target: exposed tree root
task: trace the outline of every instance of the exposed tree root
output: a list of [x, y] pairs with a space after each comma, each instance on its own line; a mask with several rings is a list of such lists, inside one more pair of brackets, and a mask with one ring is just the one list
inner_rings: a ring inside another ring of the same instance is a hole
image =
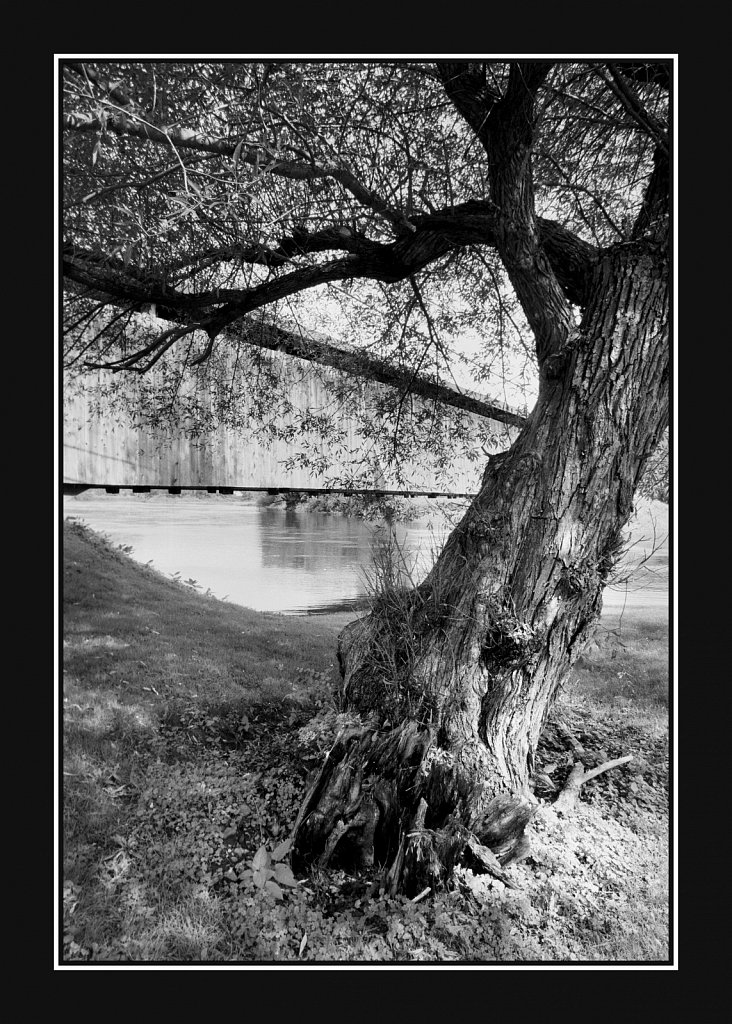
[[297, 870], [337, 865], [353, 870], [375, 867], [382, 869], [387, 892], [411, 894], [446, 888], [458, 863], [492, 875], [508, 885], [515, 885], [505, 871], [505, 865], [528, 854], [524, 830], [537, 807], [530, 799], [502, 793], [481, 802], [475, 799], [475, 783], [467, 785], [456, 758], [435, 747], [431, 730], [410, 721], [385, 733], [372, 725], [358, 725], [345, 729], [336, 740], [303, 803], [294, 828], [293, 864]]

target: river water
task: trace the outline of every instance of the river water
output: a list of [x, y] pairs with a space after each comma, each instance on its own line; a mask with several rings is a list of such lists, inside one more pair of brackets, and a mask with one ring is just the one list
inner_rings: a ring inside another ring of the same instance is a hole
[[[374, 561], [383, 563], [384, 550], [391, 549], [416, 582], [422, 578], [449, 531], [449, 516], [436, 511], [410, 523], [369, 522], [357, 517], [265, 507], [250, 498], [217, 499], [184, 495], [100, 495], [87, 491], [79, 497], [63, 497], [63, 517], [74, 517], [105, 537], [115, 546], [131, 547], [131, 557], [213, 596], [256, 610], [296, 614], [360, 607], [377, 572]], [[631, 563], [648, 558], [621, 587], [605, 588], [604, 607], [611, 608], [633, 605], [667, 606], [668, 599], [668, 542], [661, 542], [667, 530], [667, 511], [658, 502], [633, 525]]]

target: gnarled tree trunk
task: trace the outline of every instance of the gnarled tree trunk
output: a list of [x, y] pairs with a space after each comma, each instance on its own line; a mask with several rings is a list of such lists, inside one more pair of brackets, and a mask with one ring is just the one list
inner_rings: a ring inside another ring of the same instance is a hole
[[441, 884], [459, 859], [494, 870], [525, 852], [524, 830], [537, 805], [528, 786], [536, 743], [559, 689], [592, 632], [601, 612], [603, 587], [616, 560], [640, 473], [668, 422], [667, 269], [663, 245], [642, 238], [607, 250], [596, 263], [581, 323], [572, 330], [562, 352], [544, 361], [538, 404], [510, 451], [489, 460], [479, 493], [423, 583], [409, 593], [386, 593], [371, 614], [350, 624], [339, 637], [343, 707], [359, 713], [362, 724], [342, 733], [301, 810], [295, 833], [296, 864], [324, 864], [336, 861], [348, 867], [382, 865], [393, 887], [411, 891]]

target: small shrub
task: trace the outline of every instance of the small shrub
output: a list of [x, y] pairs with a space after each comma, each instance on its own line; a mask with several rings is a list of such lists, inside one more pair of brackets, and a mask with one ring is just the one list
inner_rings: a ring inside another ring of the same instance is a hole
[[291, 868], [284, 861], [291, 848], [291, 840], [288, 839], [279, 844], [271, 851], [264, 845], [260, 846], [250, 863], [250, 867], [239, 876], [239, 881], [247, 888], [252, 888], [256, 891], [268, 893], [281, 901], [285, 897], [281, 887], [296, 888], [298, 884], [292, 873]]

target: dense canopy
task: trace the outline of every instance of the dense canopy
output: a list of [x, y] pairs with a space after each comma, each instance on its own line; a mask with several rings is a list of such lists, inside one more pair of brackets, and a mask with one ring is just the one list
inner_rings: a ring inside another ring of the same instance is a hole
[[[536, 347], [557, 345], [575, 320], [598, 250], [631, 237], [653, 167], [654, 150], [665, 153], [670, 64], [664, 63], [377, 61], [159, 61], [63, 63], [63, 268], [66, 285], [65, 366], [78, 372], [94, 364], [145, 371], [165, 356], [182, 372], [245, 336], [249, 344], [278, 348], [397, 386], [399, 396], [410, 389], [485, 413], [508, 402], [525, 413], [536, 397]], [[525, 254], [542, 288], [526, 287], [506, 253], [498, 127], [503, 113], [522, 117], [522, 97], [536, 97], [536, 121], [527, 168], [519, 168]], [[455, 393], [484, 392], [497, 400], [483, 409]], [[547, 302], [558, 323], [547, 324]]]

